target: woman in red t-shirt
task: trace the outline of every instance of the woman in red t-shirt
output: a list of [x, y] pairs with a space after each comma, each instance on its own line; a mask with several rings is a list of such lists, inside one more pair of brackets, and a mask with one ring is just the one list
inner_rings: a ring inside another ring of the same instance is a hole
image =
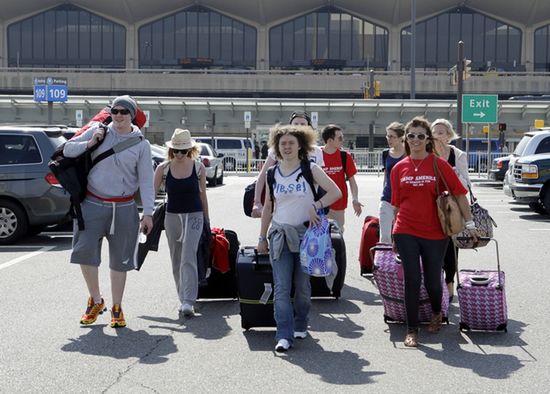
[[421, 257], [425, 286], [431, 302], [433, 314], [428, 330], [433, 333], [439, 331], [442, 321], [441, 305], [442, 295], [441, 279], [444, 254], [447, 248], [448, 238], [443, 232], [437, 215], [434, 161], [435, 159], [441, 176], [445, 178], [449, 188], [449, 193], [456, 196], [468, 230], [477, 238], [477, 234], [466, 196], [467, 191], [462, 184], [449, 164], [432, 153], [433, 143], [430, 123], [422, 117], [415, 117], [405, 127], [405, 148], [407, 156], [395, 165], [391, 173], [392, 204], [397, 210], [396, 220], [393, 229], [394, 242], [403, 264], [405, 284], [405, 302], [407, 313], [407, 334], [405, 338], [405, 346], [416, 347], [418, 335], [418, 308], [421, 279], [420, 259]]

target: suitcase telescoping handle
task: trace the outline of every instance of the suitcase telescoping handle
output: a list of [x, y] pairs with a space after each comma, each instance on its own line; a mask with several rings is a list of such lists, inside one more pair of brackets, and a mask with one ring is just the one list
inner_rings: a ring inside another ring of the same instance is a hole
[[[369, 249], [369, 253], [371, 258], [371, 261], [374, 263], [374, 254], [376, 251], [389, 250], [393, 250], [393, 245], [391, 244], [378, 244], [373, 247]], [[374, 264], [373, 265], [373, 270], [374, 268]]]
[[245, 246], [241, 249], [241, 253], [243, 253], [244, 255], [245, 250], [254, 250], [254, 254], [255, 256], [254, 258], [255, 264], [253, 264], [255, 270], [260, 270], [271, 266], [270, 262], [269, 253], [265, 254], [259, 254], [256, 247], [254, 246]]
[[[499, 248], [497, 240], [495, 238], [483, 237], [479, 237], [480, 242], [481, 241], [494, 241], [496, 251], [497, 269], [499, 288], [500, 287], [502, 286], [501, 275], [500, 261], [499, 254]], [[458, 261], [456, 252], [456, 248], [455, 251], [455, 260], [457, 279], [457, 283], [459, 283], [458, 274]], [[459, 241], [467, 241], [471, 239], [473, 237], [457, 237], [456, 239]]]

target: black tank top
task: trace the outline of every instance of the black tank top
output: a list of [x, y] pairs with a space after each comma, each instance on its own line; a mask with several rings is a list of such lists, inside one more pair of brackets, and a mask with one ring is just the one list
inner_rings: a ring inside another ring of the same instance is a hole
[[447, 162], [452, 166], [450, 167], [454, 167], [456, 166], [456, 162], [454, 150], [453, 148], [450, 148], [450, 152]]
[[190, 177], [179, 179], [174, 178], [169, 169], [166, 179], [166, 191], [168, 195], [167, 208], [167, 212], [174, 213], [187, 213], [203, 211], [202, 203], [200, 197], [199, 179], [196, 173], [194, 163]]

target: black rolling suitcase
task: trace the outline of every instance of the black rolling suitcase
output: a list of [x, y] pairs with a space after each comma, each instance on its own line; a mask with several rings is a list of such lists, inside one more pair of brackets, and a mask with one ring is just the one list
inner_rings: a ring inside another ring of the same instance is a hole
[[223, 273], [211, 268], [210, 276], [206, 279], [206, 283], [199, 287], [198, 295], [198, 299], [237, 299], [237, 293], [236, 266], [237, 257], [239, 250], [239, 241], [237, 235], [234, 231], [225, 229], [225, 236], [229, 242], [229, 261], [230, 271]]
[[240, 307], [241, 323], [242, 328], [247, 330], [253, 327], [275, 327], [274, 310], [273, 302], [274, 290], [272, 270], [268, 253], [265, 255], [258, 255], [256, 249], [252, 247], [240, 249], [237, 260], [237, 284]]
[[346, 251], [345, 244], [342, 233], [337, 225], [331, 222], [331, 236], [332, 246], [335, 251], [336, 263], [338, 268], [338, 272], [333, 283], [332, 291], [328, 288], [325, 277], [311, 277], [311, 297], [333, 297], [337, 299], [340, 297], [342, 288], [344, 284], [346, 271]]

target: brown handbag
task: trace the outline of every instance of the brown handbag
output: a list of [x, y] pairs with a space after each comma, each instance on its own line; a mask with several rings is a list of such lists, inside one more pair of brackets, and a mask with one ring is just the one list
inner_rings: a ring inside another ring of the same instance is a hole
[[[433, 162], [436, 184], [436, 196], [437, 194], [436, 202], [440, 223], [443, 231], [446, 235], [451, 236], [459, 233], [464, 230], [464, 221], [456, 197], [449, 193], [449, 188], [444, 177], [440, 173], [437, 164], [437, 159], [435, 156]], [[442, 180], [446, 190], [440, 192], [439, 183], [440, 178]]]

